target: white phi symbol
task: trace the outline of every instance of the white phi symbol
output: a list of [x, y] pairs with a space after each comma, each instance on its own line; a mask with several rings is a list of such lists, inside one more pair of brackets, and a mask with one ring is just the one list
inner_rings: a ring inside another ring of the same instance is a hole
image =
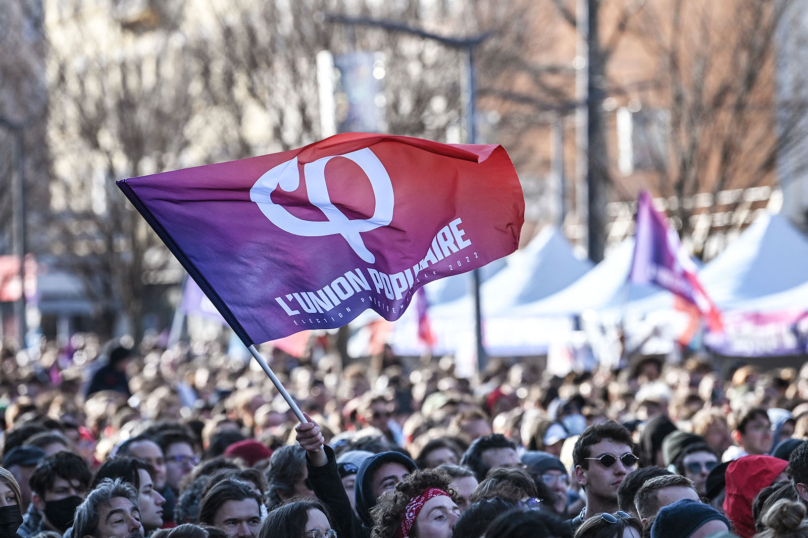
[[[286, 192], [293, 192], [299, 187], [300, 179], [297, 157], [273, 168], [262, 175], [250, 190], [250, 199], [257, 204], [265, 216], [274, 224], [286, 232], [300, 236], [311, 237], [339, 234], [343, 237], [362, 260], [369, 263], [375, 263], [375, 257], [366, 247], [360, 234], [389, 225], [393, 217], [394, 195], [390, 177], [380, 160], [368, 147], [345, 155], [326, 157], [304, 165], [304, 172], [307, 190], [310, 202], [324, 213], [328, 221], [312, 221], [301, 219], [291, 214], [283, 207], [273, 202], [270, 195], [279, 187]], [[371, 184], [375, 199], [375, 209], [372, 218], [351, 220], [331, 202], [326, 184], [324, 172], [327, 162], [335, 157], [343, 157], [356, 163], [366, 174]]]

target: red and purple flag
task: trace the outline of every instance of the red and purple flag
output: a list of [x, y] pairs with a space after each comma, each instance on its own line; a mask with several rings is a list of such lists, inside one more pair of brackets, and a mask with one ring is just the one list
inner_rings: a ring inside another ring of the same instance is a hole
[[473, 270], [516, 250], [524, 217], [524, 200], [518, 177], [505, 150], [499, 145], [448, 145], [407, 137], [352, 133], [338, 135], [298, 150], [118, 181], [119, 187], [175, 255], [245, 345], [276, 339], [307, 329], [335, 328], [346, 324], [369, 307], [388, 320], [398, 320], [420, 287], [436, 279]]
[[655, 210], [651, 197], [646, 191], [642, 191], [639, 198], [637, 214], [635, 240], [635, 250], [629, 278], [631, 282], [641, 284], [656, 284], [695, 306], [707, 322], [708, 327], [711, 331], [720, 332], [722, 328], [721, 313], [706, 293], [697, 276], [697, 267], [683, 247], [676, 232], [667, 225], [665, 217]]
[[416, 305], [418, 317], [418, 330], [417, 332], [418, 340], [430, 349], [436, 344], [436, 338], [432, 330], [431, 323], [428, 312], [429, 308], [429, 302], [424, 288], [418, 288], [416, 295]]

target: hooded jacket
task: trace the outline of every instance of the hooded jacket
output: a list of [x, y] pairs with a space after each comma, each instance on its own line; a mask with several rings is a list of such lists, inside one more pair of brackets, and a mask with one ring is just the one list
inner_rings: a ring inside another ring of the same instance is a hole
[[726, 515], [734, 524], [737, 534], [742, 538], [752, 538], [756, 533], [752, 510], [752, 504], [754, 499], [761, 490], [771, 485], [778, 476], [785, 471], [788, 462], [771, 456], [761, 455], [754, 455], [740, 458], [730, 463], [726, 472], [726, 494], [723, 507]]
[[363, 525], [368, 529], [373, 528], [373, 521], [369, 511], [376, 505], [376, 498], [373, 494], [371, 485], [371, 481], [374, 473], [378, 468], [387, 463], [398, 463], [403, 465], [410, 473], [418, 469], [417, 465], [407, 456], [399, 452], [390, 451], [377, 454], [363, 461], [357, 474], [356, 483], [356, 510]]

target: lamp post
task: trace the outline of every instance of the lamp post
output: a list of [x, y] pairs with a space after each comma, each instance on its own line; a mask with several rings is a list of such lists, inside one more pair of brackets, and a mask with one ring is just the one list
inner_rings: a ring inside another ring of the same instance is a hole
[[19, 262], [20, 297], [15, 301], [14, 310], [18, 325], [18, 333], [20, 349], [27, 347], [26, 340], [27, 329], [26, 316], [25, 275], [26, 231], [25, 190], [24, 165], [25, 156], [24, 151], [24, 131], [30, 121], [19, 123], [0, 116], [0, 126], [15, 134], [15, 163], [16, 167], [15, 178], [12, 188], [13, 192], [13, 251]]
[[[365, 26], [381, 28], [392, 31], [405, 33], [436, 41], [446, 46], [464, 51], [466, 55], [468, 83], [468, 98], [466, 114], [467, 128], [466, 142], [470, 144], [476, 144], [476, 80], [474, 64], [474, 49], [484, 42], [493, 32], [488, 32], [475, 36], [463, 38], [444, 36], [436, 34], [395, 21], [383, 20], [360, 17], [353, 17], [337, 14], [323, 13], [321, 18], [326, 22], [342, 24], [353, 26]], [[480, 268], [472, 271], [475, 312], [475, 333], [478, 371], [482, 372], [486, 364], [486, 355], [483, 343], [482, 324], [481, 298], [480, 294], [481, 280]]]

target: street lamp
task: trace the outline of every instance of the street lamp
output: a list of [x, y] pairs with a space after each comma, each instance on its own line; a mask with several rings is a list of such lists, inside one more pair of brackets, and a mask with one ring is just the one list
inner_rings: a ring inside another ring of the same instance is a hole
[[[475, 104], [476, 98], [476, 80], [474, 64], [474, 49], [484, 42], [493, 32], [487, 32], [475, 36], [463, 38], [442, 36], [395, 21], [358, 17], [353, 17], [337, 14], [324, 13], [319, 15], [324, 22], [336, 23], [354, 26], [366, 26], [382, 28], [387, 30], [405, 33], [436, 41], [449, 47], [462, 50], [466, 53], [468, 82], [468, 99], [466, 115], [467, 127], [466, 143], [476, 144], [476, 126], [475, 122], [476, 110]], [[478, 372], [482, 372], [486, 363], [486, 355], [483, 343], [482, 332], [482, 319], [480, 289], [481, 285], [481, 276], [480, 269], [474, 269], [472, 273], [473, 277], [474, 302], [475, 306], [475, 332]]]

